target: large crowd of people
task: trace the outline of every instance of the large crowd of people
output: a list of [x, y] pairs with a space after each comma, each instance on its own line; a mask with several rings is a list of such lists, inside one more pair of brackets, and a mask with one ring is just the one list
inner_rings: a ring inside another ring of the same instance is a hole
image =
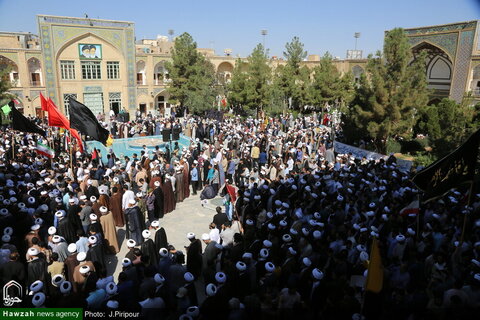
[[[138, 155], [121, 159], [111, 151], [102, 157], [97, 151], [65, 153], [65, 142], [56, 130], [48, 139], [58, 152], [53, 160], [35, 154], [36, 135], [16, 133], [4, 127], [0, 135], [0, 230], [1, 235], [0, 268], [1, 286], [13, 279], [27, 288], [22, 306], [49, 307], [83, 307], [89, 310], [128, 310], [146, 318], [189, 319], [289, 319], [295, 317], [306, 319], [468, 319], [480, 308], [480, 195], [475, 195], [472, 206], [466, 206], [466, 190], [453, 190], [443, 197], [422, 205], [419, 214], [400, 215], [400, 211], [421, 194], [411, 180], [413, 174], [398, 167], [394, 156], [375, 161], [348, 154], [336, 154], [332, 142], [331, 129], [321, 125], [320, 117], [312, 116], [254, 119], [227, 118], [220, 121], [190, 116], [177, 119], [139, 118], [127, 123], [111, 120], [107, 125], [115, 137], [159, 134], [165, 128], [180, 128], [191, 141], [190, 146], [167, 149], [144, 150]], [[223, 197], [223, 207], [218, 207], [212, 221], [207, 221], [203, 235], [185, 234], [191, 244], [183, 249], [172, 247], [161, 222], [165, 214], [175, 214], [175, 204], [199, 192], [202, 200], [199, 206], [214, 196]], [[373, 238], [378, 240], [384, 271], [383, 286], [380, 293], [365, 292], [364, 288]], [[117, 257], [123, 271], [115, 277], [107, 272], [107, 258], [119, 253], [118, 231], [125, 227], [128, 254]]]

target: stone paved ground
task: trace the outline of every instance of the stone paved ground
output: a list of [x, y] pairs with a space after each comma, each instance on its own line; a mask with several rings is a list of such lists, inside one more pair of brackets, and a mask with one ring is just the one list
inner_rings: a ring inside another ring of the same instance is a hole
[[[177, 203], [176, 208], [174, 211], [166, 215], [160, 221], [160, 226], [164, 227], [167, 235], [168, 242], [174, 246], [177, 250], [181, 250], [185, 253], [184, 246], [188, 246], [189, 241], [186, 237], [187, 232], [194, 232], [199, 239], [202, 233], [209, 233], [208, 225], [212, 220], [215, 213], [215, 209], [216, 205], [221, 205], [222, 201], [220, 197], [210, 200], [208, 204], [202, 207], [199, 193], [194, 196], [192, 195], [181, 203]], [[125, 239], [125, 227], [117, 229], [117, 235], [120, 247], [120, 251], [116, 256], [112, 255], [107, 257], [107, 269], [108, 275], [114, 275], [114, 281], [118, 281], [118, 275], [122, 269], [121, 261], [125, 256], [128, 250]], [[203, 288], [203, 282], [201, 278], [196, 285], [198, 293], [199, 301], [204, 294], [202, 290], [198, 290]], [[206, 247], [203, 243], [203, 249]]]

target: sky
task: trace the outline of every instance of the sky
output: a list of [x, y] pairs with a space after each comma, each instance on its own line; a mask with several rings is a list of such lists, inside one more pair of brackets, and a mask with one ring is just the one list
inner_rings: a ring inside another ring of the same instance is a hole
[[18, 31], [38, 33], [36, 15], [41, 14], [78, 17], [83, 17], [85, 13], [91, 18], [128, 21], [135, 22], [135, 32], [137, 40], [145, 38], [153, 39], [158, 35], [167, 35], [168, 29], [173, 29], [176, 35], [186, 32], [191, 34], [200, 48], [214, 48], [217, 54], [223, 54], [225, 48], [233, 49], [233, 55], [248, 56], [256, 45], [264, 41], [260, 30], [266, 30], [265, 43], [271, 56], [282, 57], [285, 45], [295, 36], [299, 37], [308, 53], [323, 55], [327, 50], [334, 56], [345, 58], [347, 50], [355, 47], [354, 32], [361, 32], [357, 48], [363, 50], [364, 56], [382, 49], [384, 32], [395, 27], [409, 28], [474, 20], [480, 18], [480, 0], [343, 0], [339, 1], [311, 0], [255, 0], [230, 1], [207, 0], [147, 1], [115, 0], [80, 1], [62, 0], [0, 0], [0, 31]]

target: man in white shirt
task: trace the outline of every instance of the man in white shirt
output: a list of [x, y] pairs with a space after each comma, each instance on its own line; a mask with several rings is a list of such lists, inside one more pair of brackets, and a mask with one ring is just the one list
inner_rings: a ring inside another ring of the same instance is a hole
[[128, 190], [127, 187], [128, 186], [124, 186], [125, 189], [127, 189], [122, 196], [122, 209], [124, 210], [128, 208], [129, 202], [130, 200], [134, 200], [135, 199], [135, 195], [133, 191], [132, 190]]

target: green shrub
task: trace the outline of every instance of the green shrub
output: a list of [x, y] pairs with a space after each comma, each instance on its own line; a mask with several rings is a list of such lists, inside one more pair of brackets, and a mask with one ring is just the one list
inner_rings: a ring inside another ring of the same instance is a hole
[[394, 140], [388, 140], [386, 146], [386, 152], [387, 154], [394, 153], [400, 153], [402, 149], [402, 147], [400, 143], [398, 141]]

